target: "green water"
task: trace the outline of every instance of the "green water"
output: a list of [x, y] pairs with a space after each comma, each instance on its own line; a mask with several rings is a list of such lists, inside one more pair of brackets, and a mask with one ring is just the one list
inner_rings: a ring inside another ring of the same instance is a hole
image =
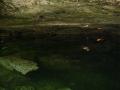
[[[118, 33], [117, 34], [119, 28], [116, 29], [118, 30], [108, 30], [100, 32], [98, 31], [93, 32], [88, 30], [82, 32], [80, 28], [70, 28], [70, 30], [75, 30], [77, 31], [72, 31], [73, 33], [68, 33], [68, 28], [64, 28], [65, 32], [64, 32], [60, 29], [62, 31], [56, 32], [58, 33], [54, 32], [50, 33], [48, 27], [48, 32], [44, 32], [40, 33], [40, 32], [35, 33], [32, 31], [24, 31], [13, 34], [12, 35], [11, 33], [9, 37], [4, 37], [6, 34], [6, 32], [12, 32], [8, 30], [2, 30], [3, 36], [1, 33], [1, 44], [0, 57], [4, 58], [8, 57], [14, 57], [28, 60], [36, 62], [38, 65], [39, 69], [28, 73], [25, 75], [23, 75], [19, 72], [15, 70], [11, 71], [2, 66], [0, 66], [0, 90], [120, 90], [120, 41], [120, 37]], [[59, 28], [52, 28], [54, 29], [49, 28], [52, 30], [59, 30]], [[76, 34], [74, 32], [79, 31], [80, 29], [80, 33]]]

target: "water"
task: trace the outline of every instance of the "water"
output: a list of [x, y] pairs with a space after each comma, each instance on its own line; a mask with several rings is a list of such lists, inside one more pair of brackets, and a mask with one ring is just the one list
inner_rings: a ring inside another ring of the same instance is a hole
[[10, 71], [3, 68], [3, 66], [0, 70], [3, 72], [0, 75], [0, 84], [1, 90], [56, 90], [119, 90], [120, 88], [120, 65], [119, 67], [120, 60], [119, 62], [120, 56], [120, 41], [119, 27], [115, 26], [105, 26], [101, 28], [91, 28], [69, 27], [60, 27], [56, 26], [58, 27], [43, 27], [39, 28], [39, 27], [33, 29], [29, 28], [15, 29], [1, 29], [1, 50], [0, 57], [15, 57], [19, 58], [33, 61], [37, 63], [39, 67], [39, 69], [35, 71], [32, 71], [24, 75], [16, 71]]

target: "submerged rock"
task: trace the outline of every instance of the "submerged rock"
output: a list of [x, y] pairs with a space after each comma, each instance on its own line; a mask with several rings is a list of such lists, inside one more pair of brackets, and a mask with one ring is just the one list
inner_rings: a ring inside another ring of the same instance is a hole
[[57, 89], [60, 90], [73, 90], [70, 88], [60, 88], [62, 89]]
[[14, 57], [9, 57], [5, 58], [1, 57], [0, 59], [0, 63], [1, 65], [9, 70], [15, 70], [23, 74], [26, 74], [31, 71], [39, 69], [38, 68], [38, 67], [36, 63], [35, 62], [23, 59]]

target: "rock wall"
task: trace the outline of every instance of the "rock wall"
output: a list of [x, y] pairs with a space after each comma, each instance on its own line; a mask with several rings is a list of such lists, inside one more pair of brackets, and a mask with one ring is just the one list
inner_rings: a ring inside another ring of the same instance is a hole
[[113, 4], [120, 3], [120, 0], [88, 0], [91, 2], [99, 2], [108, 3], [109, 5], [109, 3]]
[[1, 10], [0, 11], [2, 15], [16, 15], [16, 16], [20, 15], [24, 15], [28, 13], [29, 14], [34, 12], [36, 10], [33, 10], [37, 7], [38, 7], [40, 0], [1, 0], [0, 4]]
[[[43, 8], [42, 6], [48, 7], [47, 6], [47, 5], [51, 5], [49, 4], [56, 6], [54, 5], [59, 6], [59, 2], [62, 3], [67, 3], [66, 4], [67, 6], [68, 2], [76, 3], [77, 2], [79, 4], [81, 4], [81, 1], [86, 3], [90, 2], [92, 3], [97, 1], [98, 3], [99, 1], [102, 2], [117, 3], [119, 3], [120, 1], [120, 0], [0, 0], [0, 13], [1, 15], [5, 15], [20, 16], [30, 16], [37, 13], [41, 12]], [[62, 7], [62, 4], [61, 3], [61, 7]]]

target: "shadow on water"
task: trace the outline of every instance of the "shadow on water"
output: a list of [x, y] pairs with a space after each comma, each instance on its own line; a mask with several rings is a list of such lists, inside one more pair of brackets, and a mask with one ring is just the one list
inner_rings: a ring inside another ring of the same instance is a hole
[[[28, 30], [30, 29], [22, 30], [2, 30], [0, 31], [1, 39], [1, 49], [0, 53], [1, 57], [10, 56], [19, 57], [30, 60], [34, 61], [38, 63], [39, 69], [35, 71], [29, 72], [25, 77], [30, 79], [33, 83], [37, 83], [39, 88], [39, 89], [36, 90], [119, 90], [120, 78], [120, 33], [119, 31], [120, 27], [114, 25], [110, 27], [106, 25], [102, 28], [91, 28], [69, 27], [51, 27], [43, 28], [42, 26], [42, 29], [37, 31], [35, 30]], [[45, 86], [47, 84], [50, 89], [45, 88], [40, 89], [39, 85], [42, 87], [41, 85]], [[52, 86], [56, 85], [57, 86], [62, 88], [60, 89], [56, 89], [52, 87]], [[50, 88], [49, 84], [52, 85]]]

